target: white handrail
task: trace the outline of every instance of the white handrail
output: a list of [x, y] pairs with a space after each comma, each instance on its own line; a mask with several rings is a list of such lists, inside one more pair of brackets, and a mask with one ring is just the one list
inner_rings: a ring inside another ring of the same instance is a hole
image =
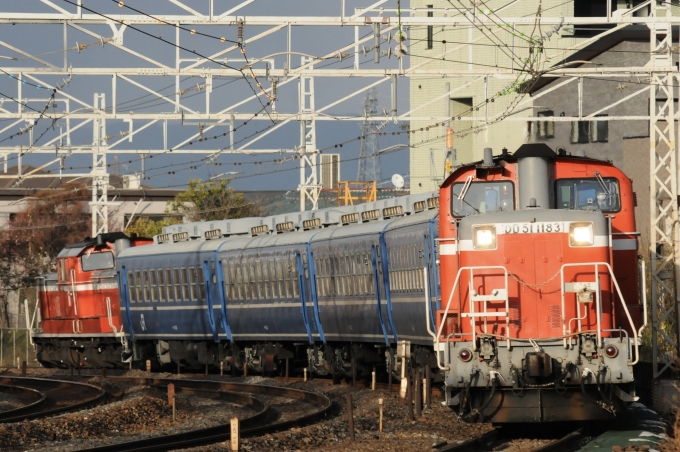
[[71, 285], [74, 305], [75, 315], [78, 315], [77, 294], [75, 284], [75, 270], [71, 268]]
[[106, 297], [106, 301], [108, 320], [109, 325], [117, 336], [118, 331], [117, 329], [114, 325], [112, 321], [112, 313], [110, 297]]
[[[633, 334], [636, 356], [635, 360], [630, 365], [635, 365], [639, 360], [639, 349], [638, 334], [631, 316], [617, 281], [614, 275], [613, 270], [608, 262], [592, 262], [590, 263], [573, 263], [563, 264], [560, 271], [561, 275], [562, 285], [561, 289], [563, 302], [562, 307], [563, 325], [566, 329], [566, 315], [564, 303], [564, 269], [567, 267], [594, 266], [596, 270], [596, 276], [599, 287], [599, 276], [598, 267], [601, 265], [605, 266], [608, 270], [611, 277], [627, 318], [630, 324]], [[600, 345], [599, 340], [599, 336], [601, 333], [601, 328], [599, 314], [599, 308], [598, 310], [598, 348]], [[598, 299], [597, 301], [598, 307], [601, 308], [601, 292], [598, 286]], [[612, 310], [614, 303], [612, 299]], [[566, 337], [565, 339], [565, 347], [566, 345]]]
[[643, 304], [643, 323], [638, 332], [638, 336], [642, 336], [642, 330], [646, 327], [648, 322], [647, 317], [648, 313], [647, 312], [647, 299], [646, 294], [647, 296], [646, 277], [646, 264], [644, 260], [642, 260], [642, 283], [643, 288], [642, 292]]
[[431, 328], [430, 309], [430, 301], [428, 296], [429, 290], [429, 276], [427, 271], [427, 267], [423, 267], [424, 287], [425, 294], [425, 298], [426, 324], [428, 333], [433, 337], [433, 341], [434, 340], [438, 339], [434, 332]]
[[[447, 303], [437, 335], [434, 339], [435, 345], [438, 368], [445, 371], [451, 369], [447, 366], [442, 366], [440, 362], [439, 351], [439, 339], [442, 333], [444, 324], [449, 312], [452, 299], [458, 284], [462, 271], [467, 270], [472, 271], [476, 269], [501, 269], [505, 272], [506, 280], [506, 289], [507, 287], [507, 280], [508, 270], [503, 266], [477, 266], [473, 267], [460, 267], [458, 271]], [[473, 339], [475, 338], [473, 329]], [[509, 336], [509, 330], [508, 332], [508, 338]]]

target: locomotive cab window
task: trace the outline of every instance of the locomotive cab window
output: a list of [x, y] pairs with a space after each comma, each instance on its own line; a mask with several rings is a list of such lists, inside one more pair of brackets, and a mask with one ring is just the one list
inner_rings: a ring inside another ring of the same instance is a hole
[[81, 256], [81, 263], [83, 271], [91, 271], [98, 270], [111, 269], [115, 267], [113, 255], [111, 252], [102, 252], [100, 253], [91, 253]]
[[602, 212], [617, 212], [621, 209], [619, 185], [618, 180], [614, 178], [586, 178], [582, 179], [565, 179], [557, 180], [556, 185], [557, 208], [561, 209], [578, 210], [598, 210]]
[[457, 217], [466, 216], [475, 213], [485, 213], [490, 212], [514, 210], [514, 187], [512, 183], [508, 181], [500, 182], [475, 182], [468, 184], [464, 182], [456, 183], [452, 185], [452, 214]]

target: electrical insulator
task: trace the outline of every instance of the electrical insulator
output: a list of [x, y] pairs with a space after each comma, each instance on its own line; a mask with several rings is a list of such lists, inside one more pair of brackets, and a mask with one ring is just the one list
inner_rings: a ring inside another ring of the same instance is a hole
[[239, 43], [243, 44], [243, 22], [239, 22], [238, 27], [238, 39]]
[[272, 97], [275, 101], [277, 98], [277, 83], [275, 80], [272, 84]]
[[446, 148], [448, 149], [452, 149], [454, 144], [454, 138], [453, 131], [451, 127], [447, 127], [446, 132]]

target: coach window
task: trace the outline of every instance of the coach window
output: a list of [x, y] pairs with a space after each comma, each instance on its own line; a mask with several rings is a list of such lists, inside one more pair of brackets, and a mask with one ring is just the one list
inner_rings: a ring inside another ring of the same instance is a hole
[[159, 300], [159, 301], [163, 302], [167, 301], [166, 281], [165, 276], [165, 272], [162, 268], [157, 270], [158, 278]]
[[244, 262], [240, 270], [241, 279], [240, 280], [240, 285], [242, 292], [241, 292], [243, 300], [247, 300], [251, 299], [250, 284], [249, 267], [248, 262]]
[[621, 210], [619, 185], [618, 180], [614, 178], [585, 178], [583, 179], [565, 179], [557, 180], [556, 185], [557, 208], [573, 210], [598, 210], [602, 212], [617, 212]]
[[197, 284], [199, 299], [201, 301], [206, 301], [205, 283], [203, 267], [199, 265], [197, 272]]
[[296, 263], [296, 259], [294, 256], [291, 260], [291, 265], [292, 271], [290, 274], [291, 278], [290, 279], [289, 284], [292, 289], [291, 293], [293, 298], [297, 298], [300, 296], [299, 289], [299, 281], [300, 277]]
[[130, 302], [133, 303], [137, 302], [137, 296], [135, 286], [135, 282], [134, 275], [132, 271], [127, 272], [128, 280], [128, 289]]
[[233, 266], [235, 285], [234, 283], [235, 293], [235, 299], [239, 300], [243, 300], [245, 291], [243, 289], [243, 285], [242, 268], [239, 264]]
[[242, 262], [242, 266], [239, 269], [239, 274], [240, 276], [239, 283], [241, 298], [241, 300], [250, 300], [250, 295], [249, 276], [248, 263], [246, 262]]
[[157, 279], [156, 270], [152, 269], [150, 272], [151, 294], [151, 301], [156, 302], [158, 301], [158, 283]]
[[174, 268], [173, 270], [173, 274], [174, 296], [174, 301], [180, 301], [182, 300], [181, 293], [181, 284], [180, 271], [178, 268]]
[[114, 262], [113, 254], [110, 252], [101, 252], [99, 253], [90, 253], [86, 254], [81, 257], [81, 263], [83, 271], [91, 271], [98, 270], [111, 269], [115, 267]]
[[277, 298], [282, 299], [286, 298], [285, 292], [284, 281], [283, 263], [278, 255], [275, 255], [275, 259], [272, 263], [274, 267], [275, 291]]
[[195, 301], [198, 299], [197, 294], [197, 285], [198, 283], [197, 272], [196, 268], [192, 267], [188, 267], [190, 292], [191, 300]]
[[253, 262], [254, 271], [256, 286], [256, 298], [261, 299], [265, 299], [264, 290], [264, 284], [262, 270], [262, 263], [260, 259]]
[[475, 182], [468, 184], [462, 182], [453, 184], [452, 188], [451, 207], [453, 215], [458, 217], [465, 216], [476, 213], [485, 213], [490, 212], [514, 210], [514, 187], [512, 183], [508, 181], [500, 182]]
[[146, 270], [142, 270], [142, 287], [143, 295], [139, 297], [140, 301], [151, 301], [151, 297], [149, 294], [149, 274]]
[[277, 285], [276, 274], [274, 262], [274, 256], [273, 254], [269, 256], [269, 260], [265, 262], [265, 270], [267, 281], [267, 285], [268, 297], [272, 299], [278, 299]]
[[143, 294], [142, 281], [141, 274], [139, 270], [135, 270], [135, 283], [136, 299], [139, 303], [143, 301]]
[[186, 271], [186, 267], [185, 269], [184, 267], [179, 269], [179, 275], [178, 281], [179, 279], [179, 285], [181, 289], [181, 297], [182, 301], [189, 301], [188, 286]]

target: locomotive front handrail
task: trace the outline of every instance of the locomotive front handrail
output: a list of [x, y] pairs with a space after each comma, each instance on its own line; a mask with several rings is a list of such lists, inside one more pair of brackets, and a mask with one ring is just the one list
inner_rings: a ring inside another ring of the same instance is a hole
[[[428, 328], [428, 331], [433, 337], [435, 344], [438, 368], [442, 370], [449, 370], [449, 366], [442, 366], [440, 360], [440, 351], [439, 346], [445, 320], [448, 315], [451, 303], [457, 287], [461, 275], [464, 270], [467, 270], [471, 272], [471, 281], [474, 276], [474, 270], [483, 270], [498, 269], [503, 270], [505, 278], [505, 291], [506, 311], [509, 312], [507, 289], [509, 271], [503, 266], [473, 266], [469, 267], [460, 267], [457, 273], [442, 319], [443, 319], [435, 336]], [[509, 315], [506, 319], [506, 325], [508, 336], [506, 343], [508, 350], [511, 348], [511, 342], [509, 334]], [[474, 316], [471, 321], [473, 324], [472, 341], [476, 342], [476, 336], [474, 326]], [[474, 303], [471, 298], [470, 302], [472, 310], [472, 303]], [[427, 278], [427, 272], [424, 273], [426, 280]], [[426, 299], [427, 303], [429, 303], [429, 299]]]
[[647, 318], [648, 314], [647, 309], [647, 297], [646, 274], [646, 264], [644, 260], [641, 261], [642, 271], [642, 289], [643, 319], [643, 323], [638, 332], [637, 333], [640, 337], [642, 334], [642, 330], [647, 326], [648, 322]]
[[[564, 341], [564, 347], [567, 348], [567, 341], [566, 337], [567, 333], [566, 323], [565, 300], [565, 292], [564, 269], [568, 267], [578, 267], [591, 266], [595, 267], [595, 272], [596, 282], [598, 286], [598, 291], [596, 305], [598, 349], [601, 347], [601, 311], [602, 307], [601, 292], [599, 281], [599, 265], [606, 267], [613, 282], [627, 318], [630, 324], [633, 335], [635, 350], [635, 360], [629, 365], [635, 365], [639, 360], [639, 351], [638, 332], [633, 321], [617, 281], [614, 275], [613, 270], [608, 262], [591, 262], [589, 263], [571, 263], [563, 264], [560, 270], [561, 279], [562, 314], [563, 332], [565, 336]], [[612, 310], [614, 304], [612, 299]], [[579, 331], [581, 329], [579, 320]]]

